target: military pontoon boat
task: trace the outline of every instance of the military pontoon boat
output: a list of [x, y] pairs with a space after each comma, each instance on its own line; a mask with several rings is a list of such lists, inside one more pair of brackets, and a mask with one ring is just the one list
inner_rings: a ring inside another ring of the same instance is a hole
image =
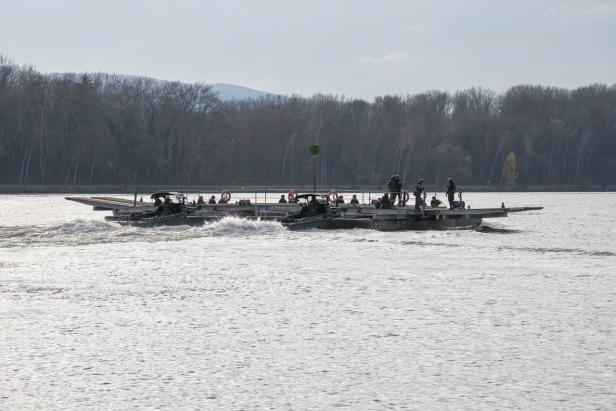
[[281, 204], [264, 202], [259, 203], [244, 199], [230, 204], [231, 193], [222, 192], [223, 203], [209, 204], [202, 202], [189, 202], [184, 194], [176, 192], [158, 192], [151, 195], [152, 202], [147, 202], [110, 197], [66, 197], [66, 199], [93, 206], [95, 210], [112, 210], [112, 215], [105, 218], [123, 225], [142, 226], [169, 225], [201, 225], [209, 221], [216, 221], [228, 216], [269, 221], [279, 221], [290, 230], [298, 230], [315, 228], [326, 229], [342, 229], [363, 228], [383, 231], [470, 228], [479, 226], [483, 219], [505, 217], [510, 213], [539, 210], [544, 207], [508, 207], [473, 209], [464, 208], [464, 201], [457, 202], [457, 208], [450, 209], [442, 207], [422, 207], [418, 210], [407, 206], [402, 207], [380, 208], [372, 204], [335, 204], [336, 192], [325, 195], [318, 193], [298, 194], [294, 192], [289, 193], [290, 202]]

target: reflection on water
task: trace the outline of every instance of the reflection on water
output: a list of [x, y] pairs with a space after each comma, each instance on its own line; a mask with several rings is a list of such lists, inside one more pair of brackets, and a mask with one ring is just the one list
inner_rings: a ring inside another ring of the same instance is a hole
[[[544, 205], [546, 209], [488, 221], [477, 230], [405, 232], [378, 232], [369, 230], [289, 232], [276, 223], [228, 219], [201, 227], [132, 228], [106, 223], [103, 214], [55, 196], [7, 196], [0, 206], [0, 388], [0, 409], [119, 409], [138, 408], [203, 409], [470, 409], [534, 408], [549, 409], [612, 409], [616, 403], [613, 383], [616, 366], [614, 347], [616, 286], [616, 249], [613, 242], [615, 193], [575, 195], [576, 208], [569, 207], [570, 194], [467, 194], [474, 208], [498, 205]], [[26, 216], [13, 210], [32, 210]]]

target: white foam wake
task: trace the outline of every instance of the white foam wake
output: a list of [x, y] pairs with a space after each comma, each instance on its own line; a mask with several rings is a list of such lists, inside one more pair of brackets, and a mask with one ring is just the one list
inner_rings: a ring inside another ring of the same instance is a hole
[[145, 242], [174, 241], [204, 237], [223, 236], [240, 236], [274, 234], [285, 230], [278, 222], [269, 222], [231, 217], [226, 217], [219, 221], [209, 223], [199, 227], [180, 226], [139, 228], [141, 227], [122, 226], [112, 223], [99, 221], [78, 219], [70, 222], [54, 225], [36, 225], [0, 226], [0, 248], [8, 248], [28, 246], [81, 245], [101, 243], [141, 241]]
[[208, 223], [202, 228], [211, 235], [244, 235], [270, 233], [277, 233], [286, 229], [278, 222], [255, 220], [250, 220], [242, 218], [232, 217], [225, 217], [218, 221]]

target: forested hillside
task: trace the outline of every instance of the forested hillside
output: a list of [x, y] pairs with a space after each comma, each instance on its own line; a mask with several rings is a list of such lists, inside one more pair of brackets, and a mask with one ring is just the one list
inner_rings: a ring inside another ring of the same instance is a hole
[[222, 102], [208, 86], [172, 83], [110, 75], [43, 75], [31, 67], [19, 67], [2, 60], [0, 64], [0, 184], [224, 184], [295, 185], [312, 183], [312, 160], [306, 148], [313, 142], [322, 146], [317, 163], [320, 186], [384, 185], [392, 174], [397, 173], [407, 181], [420, 177], [433, 184], [443, 184], [450, 175], [462, 184], [525, 185], [616, 184], [616, 86], [596, 85], [570, 90], [536, 86], [517, 86], [500, 95], [485, 89], [470, 89], [451, 94], [435, 91], [402, 97], [385, 95], [371, 102], [321, 95], [310, 98], [292, 97], [267, 97], [256, 100]]

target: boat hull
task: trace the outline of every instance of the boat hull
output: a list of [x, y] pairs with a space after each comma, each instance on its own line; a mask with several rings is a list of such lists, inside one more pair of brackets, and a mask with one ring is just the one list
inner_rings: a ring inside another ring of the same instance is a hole
[[135, 219], [118, 217], [114, 218], [107, 218], [108, 221], [112, 221], [124, 226], [141, 227], [172, 226], [200, 226], [204, 224], [205, 219], [201, 217], [182, 215], [169, 215], [167, 216], [161, 216], [149, 218]]
[[482, 218], [462, 218], [458, 219], [441, 219], [411, 220], [372, 220], [370, 228], [381, 231], [394, 231], [417, 230], [433, 230], [456, 229], [469, 229], [479, 226], [482, 222]]

